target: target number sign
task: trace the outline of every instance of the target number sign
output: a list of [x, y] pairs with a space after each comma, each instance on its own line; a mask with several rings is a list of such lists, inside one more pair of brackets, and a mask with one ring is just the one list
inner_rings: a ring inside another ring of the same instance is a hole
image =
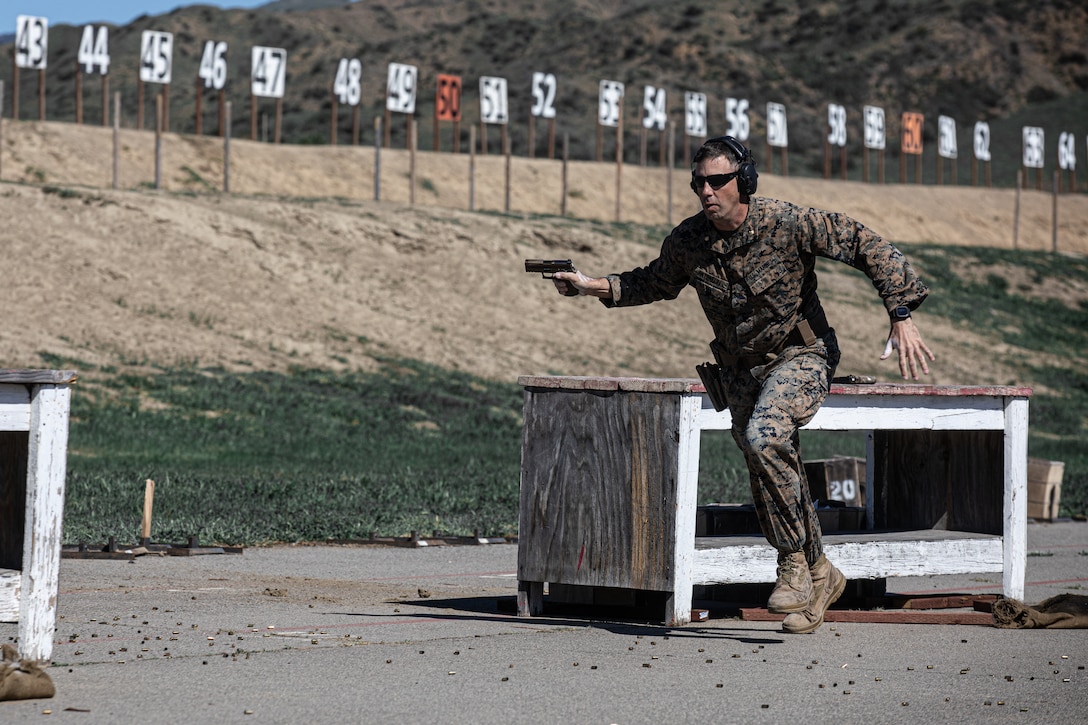
[[418, 70], [417, 66], [395, 63], [390, 63], [388, 67], [387, 80], [387, 92], [386, 109], [390, 111], [409, 114], [414, 114], [416, 101]]
[[901, 153], [912, 155], [921, 155], [923, 151], [923, 139], [924, 115], [919, 113], [907, 112], [901, 116]]
[[702, 138], [707, 135], [707, 98], [705, 94], [696, 92], [685, 92], [685, 131], [688, 136]]
[[828, 103], [828, 132], [827, 143], [833, 146], [844, 147], [847, 139], [846, 122], [846, 110], [844, 106], [838, 104]]
[[865, 105], [863, 109], [864, 125], [864, 146], [869, 149], [884, 150], [886, 146], [886, 126], [884, 108]]
[[251, 92], [254, 96], [280, 99], [284, 97], [287, 54], [285, 49], [260, 46], [253, 46], [251, 53]]
[[86, 73], [91, 74], [98, 72], [107, 76], [110, 64], [109, 45], [109, 31], [107, 26], [100, 26], [86, 25], [83, 29], [81, 40], [78, 50], [77, 61]]
[[334, 79], [333, 91], [339, 102], [351, 106], [357, 106], [361, 99], [361, 85], [362, 65], [360, 60], [355, 58], [350, 59], [342, 58], [339, 62], [337, 72]]
[[436, 109], [436, 115], [439, 120], [461, 122], [462, 87], [462, 76], [439, 74], [437, 78]]
[[15, 62], [17, 67], [28, 69], [45, 69], [47, 65], [48, 39], [48, 20], [43, 17], [17, 15], [15, 46]]
[[647, 85], [644, 88], [642, 124], [645, 129], [655, 128], [664, 132], [667, 120], [666, 89]]
[[749, 103], [747, 99], [726, 98], [725, 105], [725, 114], [727, 122], [727, 134], [742, 142], [746, 142], [750, 134]]
[[508, 123], [508, 87], [506, 78], [498, 77], [482, 76], [479, 82], [480, 104], [480, 114], [482, 122], [488, 124], [497, 124], [502, 125]]
[[208, 40], [205, 44], [197, 75], [203, 82], [204, 87], [223, 91], [227, 78], [227, 54], [228, 46], [226, 42]]
[[550, 119], [554, 119], [556, 115], [555, 101], [557, 90], [557, 78], [553, 73], [534, 72], [532, 76], [531, 87], [533, 102], [531, 109], [532, 116]]
[[1061, 170], [1074, 171], [1076, 168], [1075, 135], [1071, 133], [1064, 132], [1059, 135], [1058, 150], [1058, 155], [1059, 167]]
[[973, 137], [974, 157], [979, 161], [989, 162], [991, 160], [990, 147], [990, 129], [988, 123], [979, 121], [975, 123]]
[[1045, 142], [1044, 129], [1040, 127], [1022, 127], [1023, 153], [1023, 166], [1027, 168], [1044, 168], [1044, 158]]
[[598, 123], [603, 126], [618, 127], [622, 112], [622, 104], [624, 96], [624, 84], [618, 81], [602, 80], [599, 87]]
[[938, 119], [938, 152], [940, 157], [950, 159], [956, 159], [958, 154], [956, 132], [956, 124], [954, 119], [950, 117], [941, 115]]
[[172, 33], [148, 30], [142, 32], [141, 41], [140, 70], [140, 80], [144, 82], [167, 84], [171, 83], [172, 71], [172, 53], [173, 37]]
[[784, 105], [779, 103], [769, 102], [767, 106], [767, 142], [769, 146], [784, 148], [788, 147], [788, 134], [786, 109]]

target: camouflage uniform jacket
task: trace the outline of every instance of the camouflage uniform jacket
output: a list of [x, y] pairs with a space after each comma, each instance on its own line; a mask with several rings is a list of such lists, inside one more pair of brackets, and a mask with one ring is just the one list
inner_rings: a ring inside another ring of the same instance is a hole
[[899, 249], [858, 222], [842, 214], [802, 208], [790, 203], [752, 196], [745, 222], [731, 233], [717, 231], [702, 212], [681, 222], [664, 240], [659, 256], [644, 267], [608, 276], [613, 298], [601, 300], [608, 306], [628, 306], [675, 298], [687, 284], [694, 287], [717, 340], [728, 355], [756, 355], [779, 351], [800, 320], [814, 317], [820, 310], [814, 259], [819, 256], [847, 263], [868, 275], [889, 312], [902, 305], [914, 310], [929, 293]]

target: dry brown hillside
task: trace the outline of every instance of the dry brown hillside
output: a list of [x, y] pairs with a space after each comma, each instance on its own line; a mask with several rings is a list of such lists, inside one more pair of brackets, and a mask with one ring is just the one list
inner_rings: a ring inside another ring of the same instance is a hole
[[[406, 152], [383, 151], [382, 201], [374, 202], [374, 149], [267, 145], [237, 141], [232, 144], [232, 194], [217, 193], [222, 177], [222, 147], [218, 141], [168, 135], [164, 143], [163, 192], [147, 188], [154, 177], [152, 133], [122, 132], [121, 190], [111, 190], [110, 131], [58, 123], [4, 122], [0, 163], [5, 283], [0, 288], [0, 367], [40, 366], [43, 351], [97, 365], [216, 365], [238, 370], [285, 369], [292, 365], [367, 369], [376, 355], [405, 356], [506, 381], [527, 373], [693, 376], [693, 365], [705, 359], [708, 330], [693, 295], [647, 308], [609, 311], [593, 300], [560, 298], [549, 284], [522, 271], [524, 257], [571, 257], [588, 273], [605, 273], [645, 262], [655, 254], [661, 231], [666, 219], [664, 170], [623, 167], [621, 219], [639, 224], [615, 224], [615, 166], [580, 163], [569, 168], [569, 219], [559, 218], [561, 164], [513, 158], [511, 214], [502, 214], [504, 163], [499, 157], [476, 157], [476, 212], [468, 212], [468, 157], [420, 153], [417, 159], [415, 206], [408, 206], [408, 166]], [[897, 242], [1011, 247], [1015, 191], [797, 180], [763, 175], [760, 193], [849, 213]], [[842, 265], [822, 266], [821, 288], [829, 314], [845, 343], [842, 371], [894, 376], [892, 365], [876, 361], [888, 326], [867, 279]], [[972, 330], [923, 314], [918, 321], [938, 355], [933, 382], [1009, 382], [1012, 375], [998, 356], [969, 353], [993, 348], [985, 330]], [[1038, 192], [1023, 193], [1020, 244], [1025, 249], [1047, 250], [1051, 243], [1052, 197]], [[1066, 253], [1088, 254], [1088, 196], [1060, 197], [1059, 247]], [[694, 209], [682, 172], [675, 173], [674, 222]]]

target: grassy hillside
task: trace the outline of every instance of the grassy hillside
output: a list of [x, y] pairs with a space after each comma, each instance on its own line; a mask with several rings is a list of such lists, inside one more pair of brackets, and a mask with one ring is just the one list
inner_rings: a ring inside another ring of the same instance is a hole
[[[926, 177], [932, 181], [936, 165], [936, 117], [941, 113], [958, 119], [958, 183], [970, 180], [971, 132], [976, 119], [992, 123], [995, 184], [1012, 186], [1019, 161], [1021, 125], [1044, 126], [1048, 141], [1047, 168], [1055, 166], [1054, 145], [1060, 132], [1088, 135], [1088, 59], [1083, 44], [1088, 8], [1070, 0], [928, 1], [849, 0], [815, 5], [795, 0], [752, 4], [732, 0], [711, 4], [623, 1], [547, 0], [529, 5], [511, 0], [458, 0], [438, 4], [407, 0], [345, 3], [284, 0], [257, 10], [226, 10], [194, 5], [111, 29], [111, 91], [122, 92], [125, 126], [135, 124], [140, 34], [149, 29], [174, 32], [174, 71], [170, 94], [171, 129], [188, 133], [194, 129], [194, 84], [205, 41], [212, 39], [230, 44], [227, 98], [234, 102], [234, 136], [249, 136], [250, 46], [282, 47], [288, 51], [287, 96], [284, 101], [284, 139], [294, 143], [326, 143], [330, 140], [331, 86], [340, 58], [355, 57], [362, 61], [362, 126], [366, 143], [372, 140], [373, 119], [383, 114], [387, 63], [412, 63], [420, 68], [417, 114], [421, 146], [431, 145], [434, 89], [439, 72], [464, 76], [462, 148], [467, 146], [469, 125], [479, 121], [477, 79], [486, 74], [509, 79], [510, 138], [515, 154], [526, 155], [531, 74], [541, 70], [558, 76], [557, 131], [570, 136], [573, 158], [593, 158], [596, 147], [597, 83], [605, 78], [626, 83], [626, 157], [638, 161], [642, 87], [647, 84], [668, 89], [668, 117], [684, 129], [684, 91], [700, 91], [708, 95], [708, 124], [712, 134], [724, 131], [724, 98], [747, 98], [751, 103], [751, 137], [759, 155], [765, 134], [764, 105], [771, 100], [788, 106], [791, 174], [820, 175], [827, 102], [847, 107], [851, 178], [860, 178], [862, 105], [884, 106], [888, 123], [887, 176], [898, 179], [898, 117], [904, 110], [925, 113]], [[47, 91], [48, 119], [73, 120], [75, 56], [82, 28], [51, 27]], [[85, 115], [96, 124], [101, 116], [97, 76], [85, 78]], [[19, 92], [22, 118], [35, 117], [37, 85], [27, 73]], [[349, 142], [352, 119], [343, 108], [339, 115], [339, 142]], [[206, 92], [204, 129], [215, 129], [213, 93]], [[0, 47], [0, 77], [11, 78], [9, 45]], [[150, 120], [158, 86], [149, 86], [146, 112]], [[396, 119], [394, 141], [403, 146], [404, 123]], [[258, 112], [271, 115], [273, 102], [264, 100]], [[657, 159], [655, 133], [649, 155]]]
[[[214, 368], [146, 366], [140, 371], [96, 367], [86, 361], [46, 357], [46, 365], [79, 368], [84, 377], [74, 397], [65, 534], [66, 542], [136, 539], [145, 478], [157, 481], [154, 538], [163, 542], [197, 534], [204, 541], [251, 543], [274, 540], [313, 540], [422, 532], [516, 534], [520, 447], [521, 388], [391, 357], [370, 373], [295, 368], [285, 373], [237, 373]], [[1064, 515], [1088, 513], [1088, 452], [1083, 443], [1088, 422], [1088, 370], [1082, 352], [1088, 348], [1088, 261], [1039, 253], [911, 245], [906, 250], [940, 294], [931, 298], [927, 315], [952, 320], [964, 330], [984, 325], [998, 334], [987, 347], [964, 346], [944, 354], [981, 358], [998, 354], [1013, 359], [1016, 384], [1033, 386], [1029, 455], [1066, 462], [1061, 509]], [[747, 501], [747, 473], [727, 435], [704, 438], [699, 498], [703, 501]], [[864, 455], [864, 440], [851, 435], [810, 433], [804, 437], [805, 456]]]

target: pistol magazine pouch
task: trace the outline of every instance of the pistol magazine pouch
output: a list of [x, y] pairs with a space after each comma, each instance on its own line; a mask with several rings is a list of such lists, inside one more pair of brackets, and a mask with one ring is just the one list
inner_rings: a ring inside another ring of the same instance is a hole
[[728, 408], [724, 385], [721, 376], [721, 368], [718, 364], [707, 362], [696, 366], [696, 370], [710, 400], [716, 411], [720, 412]]

